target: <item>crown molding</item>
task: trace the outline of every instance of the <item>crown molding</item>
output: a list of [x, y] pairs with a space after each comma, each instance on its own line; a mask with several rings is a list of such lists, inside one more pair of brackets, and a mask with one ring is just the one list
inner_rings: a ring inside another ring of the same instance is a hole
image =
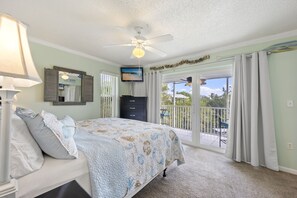
[[29, 37], [29, 41], [35, 43], [39, 44], [56, 49], [66, 52], [76, 55], [86, 58], [98, 61], [102, 63], [109, 64], [107, 65], [113, 66], [120, 67], [121, 65], [117, 63], [116, 63], [103, 59], [87, 54], [83, 52], [71, 49], [60, 45], [56, 44], [40, 39], [32, 37]]
[[[198, 57], [206, 54], [210, 54], [217, 53], [221, 52], [238, 48], [245, 47], [258, 44], [286, 38], [297, 36], [297, 29], [290, 31], [281, 33], [268, 36], [260, 38], [237, 43], [222, 47], [211, 49], [189, 54], [190, 55], [185, 55], [170, 59], [153, 63], [148, 64], [144, 66], [145, 68], [161, 64], [167, 64], [173, 62], [178, 61], [181, 59], [189, 59]], [[56, 44], [47, 41], [32, 37], [29, 37], [29, 40], [34, 43], [36, 43], [63, 51], [80, 56], [101, 62], [109, 65], [112, 66], [120, 67], [121, 65], [117, 63], [113, 62], [93, 56], [80, 51], [75, 50]]]
[[297, 36], [297, 29], [292, 31], [286, 32], [285, 32], [273, 35], [263, 37], [256, 39], [249, 40], [247, 41], [241, 42], [226, 46], [226, 47], [217, 48], [212, 50], [207, 51], [206, 53], [215, 53], [238, 48], [250, 46], [263, 43], [272, 41], [280, 39], [288, 38], [292, 37]]
[[283, 39], [292, 37], [297, 36], [297, 29], [290, 31], [281, 33], [263, 37], [242, 42], [237, 43], [222, 47], [211, 49], [206, 50], [195, 53], [193, 53], [189, 55], [181, 56], [163, 61], [152, 63], [149, 64], [144, 66], [145, 68], [161, 64], [167, 64], [171, 62], [180, 61], [180, 59], [187, 59], [196, 58], [200, 56], [202, 56], [206, 54], [210, 54], [222, 52], [229, 50], [238, 49], [236, 48], [246, 47], [254, 45], [272, 41], [280, 39]]

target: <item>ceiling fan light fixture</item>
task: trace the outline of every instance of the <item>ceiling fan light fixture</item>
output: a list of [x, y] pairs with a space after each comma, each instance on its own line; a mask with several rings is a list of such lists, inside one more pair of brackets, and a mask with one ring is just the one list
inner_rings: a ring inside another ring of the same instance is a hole
[[141, 58], [145, 55], [145, 51], [141, 48], [139, 47], [135, 47], [132, 52], [133, 55], [137, 58]]

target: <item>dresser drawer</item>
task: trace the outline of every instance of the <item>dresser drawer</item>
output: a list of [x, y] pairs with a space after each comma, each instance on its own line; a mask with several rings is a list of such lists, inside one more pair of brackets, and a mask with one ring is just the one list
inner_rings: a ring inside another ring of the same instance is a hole
[[146, 114], [145, 116], [144, 112], [124, 112], [121, 117], [131, 119], [139, 120], [144, 121], [146, 118]]
[[122, 103], [126, 105], [133, 104], [145, 104], [146, 106], [146, 97], [123, 97], [121, 100]]
[[124, 111], [143, 111], [146, 107], [146, 105], [142, 104], [127, 104], [121, 107], [123, 108], [120, 108]]
[[147, 121], [147, 98], [145, 97], [129, 97], [125, 96], [127, 97], [121, 97], [120, 108], [120, 117], [123, 118], [133, 119], [143, 121]]

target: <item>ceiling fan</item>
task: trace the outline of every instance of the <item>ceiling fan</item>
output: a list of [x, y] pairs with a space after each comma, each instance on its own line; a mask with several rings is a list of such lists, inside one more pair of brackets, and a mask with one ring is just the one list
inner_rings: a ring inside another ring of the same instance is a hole
[[[185, 86], [192, 86], [192, 77], [190, 77], [192, 76], [188, 77], [185, 79], [181, 79], [181, 80], [186, 82]], [[202, 78], [200, 80], [200, 85], [206, 85], [206, 80], [208, 79]]]
[[121, 44], [107, 45], [103, 47], [135, 47], [132, 52], [131, 58], [135, 57], [140, 58], [144, 56], [145, 55], [145, 51], [148, 51], [155, 54], [164, 57], [168, 55], [164, 52], [160, 50], [150, 46], [150, 45], [162, 42], [165, 42], [173, 40], [173, 36], [171, 34], [167, 34], [159, 36], [149, 39], [145, 38], [143, 35], [144, 32], [147, 32], [148, 26], [149, 25], [144, 26], [138, 25], [133, 27], [133, 28], [137, 35], [135, 35], [133, 39], [132, 38], [131, 43]]

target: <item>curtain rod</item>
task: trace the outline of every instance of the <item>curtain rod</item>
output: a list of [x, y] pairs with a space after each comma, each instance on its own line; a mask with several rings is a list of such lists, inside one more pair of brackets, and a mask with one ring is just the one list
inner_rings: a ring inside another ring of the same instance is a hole
[[[223, 57], [216, 59], [219, 61], [223, 61], [232, 60], [236, 57], [234, 56], [240, 55], [242, 54], [237, 54], [235, 55], [224, 57]], [[250, 52], [244, 55], [248, 56], [246, 57], [251, 57], [254, 52]], [[269, 55], [273, 53], [274, 52], [268, 51], [266, 51], [267, 55]]]
[[[218, 68], [225, 68], [228, 60], [216, 60], [212, 62], [203, 63], [199, 63], [196, 65], [194, 65], [194, 66], [199, 66], [198, 65], [201, 67], [199, 69], [205, 71], [203, 70], [207, 70], [210, 68], [208, 67], [203, 67], [205, 66], [218, 63], [225, 62], [226, 64], [222, 66], [215, 66]], [[188, 65], [189, 66], [185, 66], [180, 68], [175, 68], [172, 70], [166, 69], [168, 70], [162, 70], [158, 72], [165, 74], [168, 73], [172, 73], [172, 71], [177, 72], [188, 72], [187, 69], [191, 69], [193, 68], [196, 70], [197, 69], [199, 68], [195, 68], [193, 66], [193, 65]], [[228, 59], [231, 60], [233, 59]]]

